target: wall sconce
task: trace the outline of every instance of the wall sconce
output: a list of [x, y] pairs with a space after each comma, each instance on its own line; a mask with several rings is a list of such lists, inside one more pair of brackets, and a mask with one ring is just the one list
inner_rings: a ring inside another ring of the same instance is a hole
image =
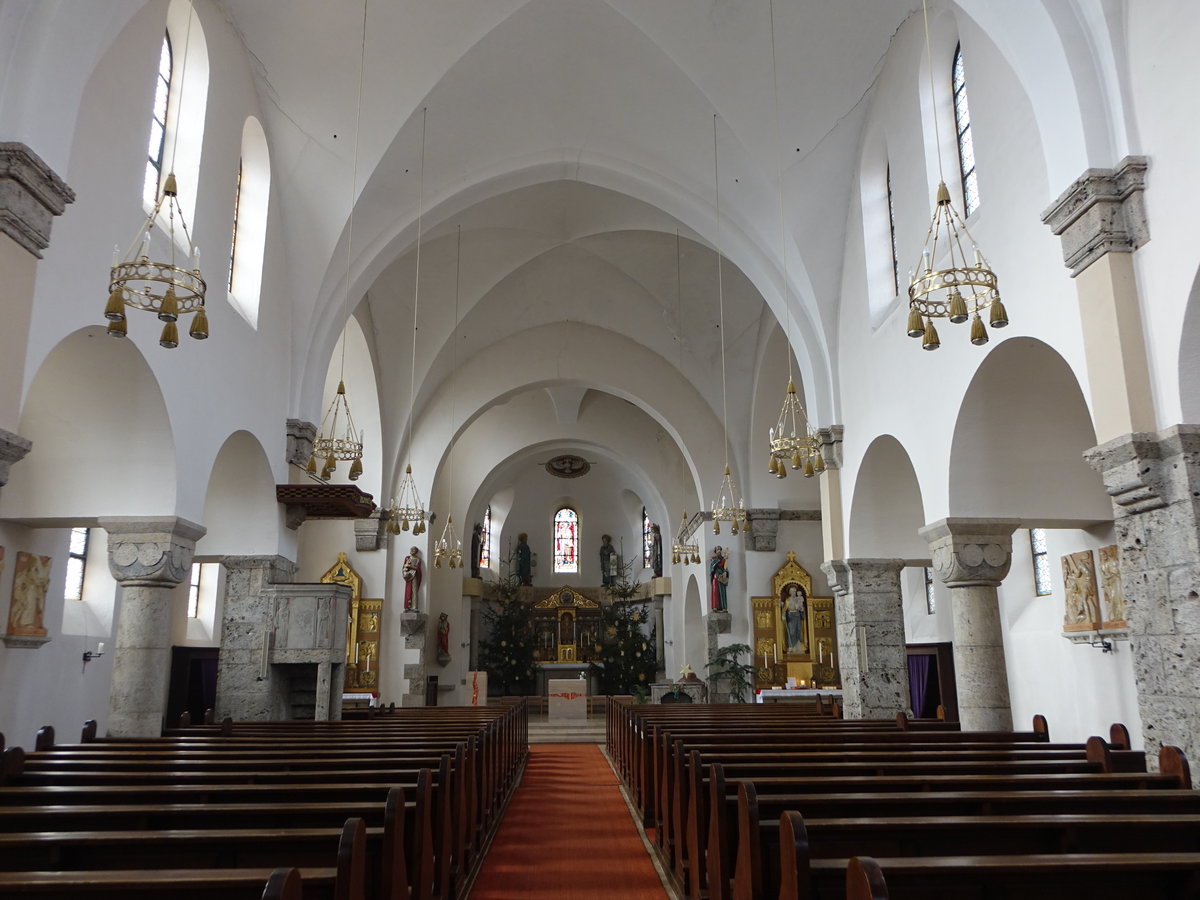
[[104, 642], [99, 642], [97, 646], [97, 650], [94, 652], [86, 650], [82, 653], [82, 660], [84, 664], [103, 656], [105, 652], [105, 646]]
[[1102, 653], [1115, 653], [1115, 643], [1110, 639], [1101, 637], [1097, 640], [1093, 640], [1089, 642], [1089, 646], [1102, 649]]

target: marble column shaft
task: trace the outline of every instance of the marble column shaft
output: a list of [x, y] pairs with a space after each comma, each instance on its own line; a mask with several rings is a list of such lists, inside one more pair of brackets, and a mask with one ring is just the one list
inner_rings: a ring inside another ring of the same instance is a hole
[[1013, 723], [997, 589], [1010, 568], [1012, 551], [1011, 535], [1021, 523], [1017, 520], [1001, 519], [946, 518], [921, 529], [919, 534], [929, 543], [934, 571], [950, 589], [954, 626], [953, 650], [961, 728], [966, 731], [1011, 730]]
[[207, 532], [203, 527], [176, 517], [149, 518], [115, 517], [98, 520], [108, 534], [109, 569], [122, 588], [110, 697], [108, 735], [120, 737], [155, 737], [161, 734], [169, 684], [171, 645], [171, 605], [174, 587], [188, 576], [196, 541]]
[[910, 699], [900, 574], [905, 564], [903, 559], [834, 559], [822, 564], [835, 596], [838, 639], [838, 657], [843, 687], [843, 708], [846, 718], [890, 718], [910, 707]]
[[216, 712], [219, 719], [228, 716], [241, 721], [262, 721], [277, 718], [287, 685], [277, 685], [269, 663], [263, 676], [264, 636], [272, 631], [275, 608], [275, 594], [268, 589], [271, 585], [292, 582], [297, 566], [291, 561], [276, 555], [257, 556], [226, 556], [221, 560], [225, 571], [221, 639], [216, 696]]
[[1200, 753], [1200, 425], [1178, 425], [1156, 433], [1134, 433], [1109, 441], [1083, 454], [1101, 476], [1114, 505], [1116, 539], [1133, 659], [1134, 679], [1148, 758], [1156, 759], [1160, 745], [1179, 745], [1193, 761]]

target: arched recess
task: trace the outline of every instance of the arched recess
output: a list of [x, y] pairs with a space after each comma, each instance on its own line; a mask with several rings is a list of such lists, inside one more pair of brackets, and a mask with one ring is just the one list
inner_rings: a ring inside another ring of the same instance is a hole
[[235, 223], [230, 265], [229, 302], [253, 328], [257, 328], [266, 239], [270, 191], [270, 163], [268, 146], [263, 128], [257, 118], [249, 116], [244, 123], [234, 209]]
[[880, 435], [869, 446], [858, 471], [849, 520], [848, 556], [852, 558], [893, 558], [920, 559], [929, 556], [928, 545], [918, 536], [918, 530], [926, 523], [920, 486], [909, 455], [897, 439], [891, 435]]
[[208, 533], [197, 543], [196, 556], [205, 559], [230, 555], [266, 555], [278, 552], [278, 536], [281, 525], [281, 508], [275, 497], [275, 482], [265, 451], [255, 437], [246, 431], [237, 431], [226, 440], [217, 454], [209, 480], [205, 499], [203, 521]]
[[[356, 482], [358, 487], [371, 494], [383, 505], [381, 490], [383, 464], [380, 401], [373, 358], [364, 330], [357, 317], [352, 315], [348, 318], [341, 338], [335, 348], [326, 372], [321, 421], [318, 426], [322, 432], [332, 428], [332, 419], [326, 421], [325, 417], [335, 396], [340, 380], [345, 384], [347, 401], [356, 427], [364, 444], [362, 462], [363, 472]], [[331, 481], [339, 483], [349, 483], [350, 462], [338, 462]], [[344, 434], [345, 420], [339, 414], [337, 436]]]
[[1095, 432], [1084, 397], [1070, 366], [1053, 348], [1033, 338], [1013, 338], [998, 345], [979, 366], [963, 399], [954, 429], [949, 476], [949, 505], [952, 516], [1016, 517], [1028, 522], [1085, 524], [1112, 520], [1111, 506], [1098, 475], [1082, 458], [1082, 453], [1095, 445]]
[[165, 403], [158, 381], [134, 343], [106, 338], [103, 328], [96, 326], [80, 330], [63, 339], [46, 357], [31, 383], [17, 432], [33, 441], [33, 451], [24, 459], [0, 498], [0, 517], [29, 521], [63, 519], [78, 523], [101, 516], [174, 514], [177, 488], [175, 446]]
[[683, 605], [682, 632], [675, 640], [682, 641], [682, 656], [675, 657], [680, 667], [685, 663], [689, 664], [699, 678], [706, 681], [707, 675], [705, 668], [707, 661], [706, 625], [704, 619], [704, 597], [701, 593], [697, 574], [691, 573], [686, 575], [686, 587], [681, 601]]
[[1198, 273], [1191, 290], [1184, 316], [1179, 355], [1178, 371], [1182, 421], [1186, 423], [1200, 423], [1200, 273]]

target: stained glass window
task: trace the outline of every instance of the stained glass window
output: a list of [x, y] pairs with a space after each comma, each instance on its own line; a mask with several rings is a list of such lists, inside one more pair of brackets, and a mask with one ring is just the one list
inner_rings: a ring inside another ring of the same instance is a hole
[[72, 528], [69, 541], [66, 577], [64, 591], [65, 599], [79, 601], [83, 599], [83, 588], [90, 532], [89, 528]]
[[155, 202], [161, 184], [162, 168], [164, 162], [166, 129], [173, 62], [171, 44], [169, 35], [165, 34], [161, 49], [148, 144], [148, 159], [145, 173], [144, 198], [150, 202]]
[[963, 200], [965, 215], [970, 216], [979, 206], [979, 196], [969, 108], [966, 87], [965, 72], [961, 45], [957, 45], [954, 55], [952, 72], [953, 98], [963, 195]]
[[1029, 532], [1034, 578], [1035, 592], [1037, 596], [1046, 596], [1052, 594], [1052, 586], [1049, 557], [1044, 529], [1036, 528], [1031, 528]]
[[491, 508], [489, 503], [485, 510], [482, 525], [480, 547], [480, 555], [479, 564], [481, 568], [485, 568], [490, 567], [491, 563], [490, 552], [490, 544], [492, 527], [491, 518]]
[[892, 258], [893, 281], [895, 293], [899, 295], [900, 279], [900, 273], [896, 234], [895, 210], [893, 196], [892, 183], [889, 164], [886, 170], [886, 181], [891, 252]]
[[554, 516], [554, 573], [578, 573], [579, 525], [578, 515], [573, 509], [563, 507]]
[[645, 568], [651, 568], [653, 563], [653, 536], [651, 524], [647, 513], [644, 506], [642, 512], [643, 546], [643, 564]]
[[194, 562], [191, 567], [191, 572], [189, 582], [188, 607], [188, 616], [191, 618], [197, 618], [199, 613], [199, 597], [200, 585], [202, 574], [202, 564]]
[[927, 609], [927, 614], [932, 615], [936, 613], [936, 602], [934, 581], [932, 571], [929, 567], [924, 567], [923, 572], [924, 584]]

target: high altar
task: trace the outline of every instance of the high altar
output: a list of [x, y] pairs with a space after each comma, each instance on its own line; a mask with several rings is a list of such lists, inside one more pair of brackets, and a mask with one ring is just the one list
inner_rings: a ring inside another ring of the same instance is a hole
[[548, 695], [550, 679], [578, 678], [581, 674], [591, 688], [590, 665], [597, 658], [601, 630], [601, 605], [575, 588], [564, 586], [533, 605], [532, 627], [535, 638], [534, 660], [538, 665], [537, 692], [542, 695]]

